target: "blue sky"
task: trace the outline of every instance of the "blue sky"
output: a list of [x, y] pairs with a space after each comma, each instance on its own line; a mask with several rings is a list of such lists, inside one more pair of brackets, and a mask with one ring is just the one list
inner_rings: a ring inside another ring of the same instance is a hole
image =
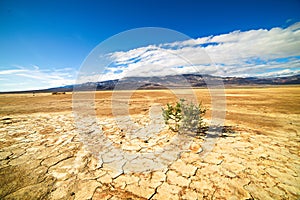
[[[123, 0], [97, 1], [45, 0], [41, 1], [1, 0], [0, 6], [0, 91], [9, 91], [47, 88], [74, 83], [77, 74], [84, 60], [99, 43], [112, 36], [126, 30], [142, 27], [161, 27], [175, 30], [183, 33], [194, 39], [194, 43], [204, 47], [219, 70], [215, 75], [254, 76], [269, 75], [288, 75], [298, 73], [300, 67], [299, 63], [300, 49], [296, 49], [299, 41], [299, 27], [296, 23], [300, 21], [300, 1], [292, 0], [247, 0], [243, 1], [233, 0], [217, 0], [213, 1], [195, 0], [178, 1], [174, 0]], [[240, 52], [252, 52], [252, 49], [246, 49], [241, 45], [248, 45], [252, 43], [244, 40], [253, 35], [263, 39], [259, 40], [254, 37], [257, 44], [265, 44], [252, 54], [229, 59], [221, 58], [217, 55], [237, 52], [229, 52], [231, 44]], [[272, 50], [272, 38], [277, 39], [283, 52]], [[126, 63], [116, 67], [114, 71], [107, 69], [114, 74], [122, 74]], [[121, 54], [110, 54], [117, 64]], [[160, 51], [159, 49], [153, 49], [153, 60]], [[235, 37], [234, 43], [227, 43], [229, 37]], [[118, 44], [111, 43], [113, 49], [118, 49]], [[130, 58], [125, 49], [122, 56]], [[144, 52], [146, 47], [138, 49], [137, 52]], [[177, 44], [174, 48], [182, 48], [182, 44]], [[186, 72], [190, 69], [186, 66], [182, 68]], [[146, 62], [141, 55], [141, 64]], [[212, 48], [213, 41], [218, 48]], [[189, 53], [188, 49], [183, 53]]]

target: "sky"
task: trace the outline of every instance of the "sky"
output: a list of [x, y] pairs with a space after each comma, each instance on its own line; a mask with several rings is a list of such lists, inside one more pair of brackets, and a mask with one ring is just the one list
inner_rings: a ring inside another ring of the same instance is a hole
[[[0, 5], [0, 91], [16, 91], [48, 88], [72, 84], [76, 82], [114, 79], [132, 75], [166, 75], [180, 73], [202, 73], [221, 76], [239, 76], [243, 77], [254, 76], [260, 77], [293, 75], [300, 73], [300, 0], [246, 0], [242, 1], [234, 0], [130, 0], [82, 1], [60, 0], [23, 1], [19, 0], [1, 0]], [[79, 81], [78, 76], [86, 66], [98, 58], [97, 53], [101, 54], [106, 60], [95, 61], [93, 67], [94, 71]], [[151, 29], [148, 35], [148, 29], [142, 29], [145, 34], [137, 34], [138, 30], [121, 35], [118, 33], [142, 27], [158, 27], [166, 29]], [[103, 65], [108, 60], [109, 66]], [[112, 37], [108, 42], [101, 43]], [[180, 33], [172, 32], [171, 29]]]

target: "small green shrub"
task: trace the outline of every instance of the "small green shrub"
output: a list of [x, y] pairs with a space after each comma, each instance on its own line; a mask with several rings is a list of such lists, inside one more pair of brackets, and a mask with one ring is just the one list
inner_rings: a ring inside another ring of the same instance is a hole
[[181, 118], [182, 120], [182, 115], [181, 102], [177, 102], [175, 106], [173, 106], [169, 104], [167, 104], [167, 109], [162, 108], [163, 112], [163, 117], [166, 125], [167, 124], [171, 130], [177, 132], [179, 131], [180, 124]]
[[172, 131], [181, 133], [190, 132], [197, 132], [195, 133], [201, 132], [204, 127], [205, 127], [205, 123], [203, 121], [203, 117], [206, 113], [206, 109], [204, 108], [203, 107], [201, 103], [198, 106], [191, 102], [186, 104], [186, 100], [182, 99], [179, 99], [181, 100], [174, 105], [175, 106], [168, 104], [166, 109], [162, 108], [164, 121], [169, 127]]

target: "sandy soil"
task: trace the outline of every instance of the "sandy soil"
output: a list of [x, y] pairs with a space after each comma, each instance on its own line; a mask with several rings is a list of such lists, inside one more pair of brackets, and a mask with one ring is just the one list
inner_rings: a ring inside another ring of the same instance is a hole
[[[167, 168], [155, 169], [148, 173], [128, 172], [134, 160], [127, 158], [125, 154], [120, 157], [113, 154], [107, 156], [113, 149], [86, 145], [80, 132], [75, 126], [72, 110], [72, 92], [64, 95], [38, 94], [0, 94], [0, 199], [300, 199], [300, 146], [300, 86], [282, 87], [250, 88], [231, 88], [225, 90], [226, 98], [226, 120], [225, 125], [231, 127], [233, 134], [217, 138], [212, 151], [205, 157], [201, 157], [201, 145], [204, 139], [193, 139], [187, 151], [174, 160], [165, 160], [154, 158], [148, 158], [151, 162], [165, 162]], [[127, 129], [121, 130], [114, 122], [111, 107], [111, 100], [113, 93], [110, 91], [96, 92], [95, 109], [99, 121], [98, 125], [106, 137], [113, 141], [113, 145], [129, 152], [137, 154], [144, 150], [159, 148], [165, 145], [174, 135], [166, 130], [144, 129], [148, 134], [161, 133], [157, 136], [148, 138], [147, 144], [125, 136], [135, 128], [128, 125]], [[149, 125], [149, 111], [152, 105], [164, 105], [169, 102], [176, 102], [176, 97], [172, 91], [164, 90], [140, 90], [132, 93], [128, 101], [130, 114], [137, 124]], [[211, 100], [209, 91], [205, 89], [194, 89], [198, 99], [208, 110], [205, 117], [210, 120], [211, 114]], [[118, 97], [127, 96], [129, 91], [118, 92]], [[189, 98], [182, 89], [180, 97]], [[118, 167], [122, 166], [119, 170], [114, 171], [112, 162]], [[161, 118], [157, 115], [153, 122], [158, 123]], [[101, 158], [97, 157], [100, 151], [105, 153]], [[95, 139], [89, 136], [85, 141], [91, 141]], [[166, 151], [168, 155], [173, 152]]]

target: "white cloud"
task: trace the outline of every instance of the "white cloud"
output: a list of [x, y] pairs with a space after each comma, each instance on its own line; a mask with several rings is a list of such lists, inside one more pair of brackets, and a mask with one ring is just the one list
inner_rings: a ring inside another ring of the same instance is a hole
[[[226, 34], [182, 41], [171, 43], [161, 44], [157, 46], [153, 45], [139, 48], [128, 51], [115, 52], [108, 55], [115, 64], [114, 70], [120, 69], [118, 66], [122, 67], [123, 72], [120, 76], [146, 76], [167, 75], [177, 73], [196, 73], [224, 76], [260, 76], [261, 74], [278, 75], [283, 75], [292, 74], [300, 68], [300, 23], [297, 23], [287, 28], [274, 28], [270, 30], [263, 29], [244, 31], [236, 31]], [[277, 73], [267, 73], [267, 71], [277, 71]], [[277, 59], [287, 59], [283, 62]], [[124, 66], [127, 66], [127, 70], [124, 70]], [[285, 69], [289, 69], [289, 74]], [[190, 63], [194, 63], [192, 67]]]
[[53, 69], [41, 70], [41, 68], [35, 65], [30, 67], [18, 66], [19, 69], [4, 70], [0, 71], [0, 91], [17, 91], [30, 90], [43, 89], [73, 84], [75, 83], [75, 78], [76, 72], [70, 70], [70, 68]]
[[295, 75], [300, 73], [300, 70], [282, 69], [284, 70], [282, 70], [271, 72], [264, 73], [259, 75], [261, 77], [277, 76], [286, 76]]
[[29, 74], [23, 73], [17, 73], [13, 75], [24, 77], [31, 78], [32, 79], [45, 80], [45, 76], [40, 76], [40, 74], [36, 75]]
[[0, 71], [0, 75], [5, 75], [18, 73], [22, 72], [26, 72], [26, 70], [14, 69], [12, 70], [4, 70]]

